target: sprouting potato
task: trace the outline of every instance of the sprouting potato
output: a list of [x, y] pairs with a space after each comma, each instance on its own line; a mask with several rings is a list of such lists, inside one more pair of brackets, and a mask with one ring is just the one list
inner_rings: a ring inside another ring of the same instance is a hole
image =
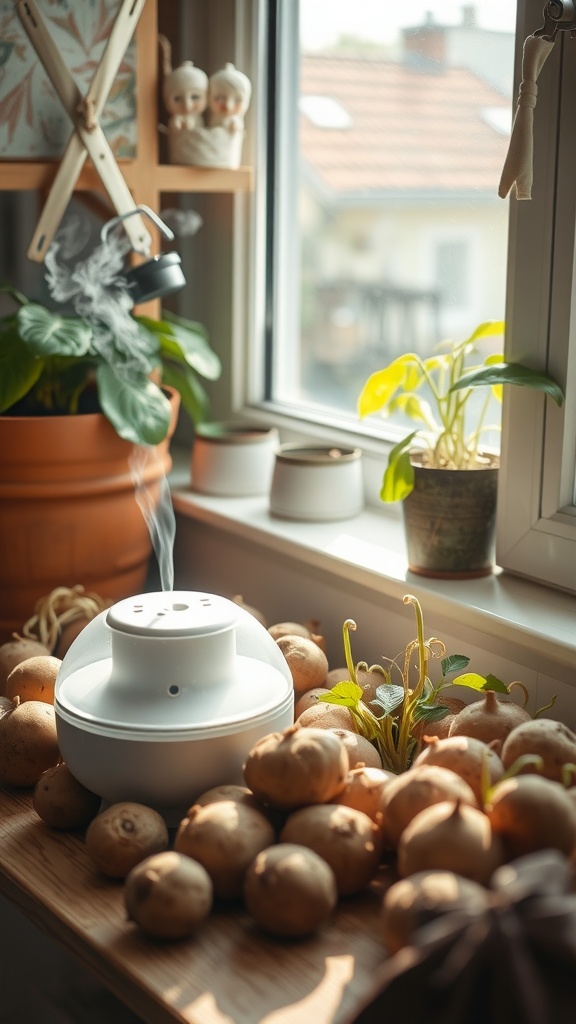
[[306, 846], [313, 850], [328, 863], [334, 872], [339, 896], [348, 896], [360, 891], [372, 881], [378, 870], [382, 849], [381, 833], [376, 823], [364, 813], [348, 806], [332, 804], [323, 804], [305, 807], [293, 812], [288, 818], [280, 834], [280, 843], [293, 843]]
[[481, 913], [488, 907], [488, 893], [485, 886], [446, 870], [441, 869], [417, 872], [391, 885], [384, 895], [382, 909], [382, 938], [390, 956], [411, 943], [413, 933], [428, 921], [447, 913], [462, 911]]
[[14, 667], [8, 676], [5, 685], [5, 695], [10, 699], [14, 700], [17, 695], [21, 702], [35, 700], [54, 705], [55, 684], [61, 660], [50, 655], [40, 655], [26, 659]]
[[576, 848], [576, 807], [567, 792], [559, 783], [535, 774], [522, 775], [512, 778], [504, 779], [495, 786], [486, 807], [486, 812], [493, 830], [501, 839], [508, 860], [548, 848], [556, 849], [569, 856]]
[[318, 704], [318, 697], [329, 693], [331, 691], [326, 687], [313, 687], [313, 688], [304, 692], [297, 700], [294, 707], [294, 718], [296, 719], [306, 710], [310, 707], [316, 707]]
[[246, 870], [259, 852], [275, 842], [275, 832], [271, 823], [263, 813], [244, 803], [224, 800], [202, 806], [196, 805], [192, 806], [178, 828], [174, 841], [174, 851], [188, 856], [202, 864], [212, 880], [215, 896], [221, 899], [234, 900], [241, 898]]
[[392, 773], [381, 768], [366, 766], [362, 766], [353, 769], [349, 772], [344, 790], [330, 802], [352, 807], [365, 813], [381, 827], [383, 819], [384, 791], [390, 780], [396, 778]]
[[492, 874], [504, 862], [504, 852], [499, 836], [494, 833], [488, 818], [482, 811], [458, 799], [434, 804], [419, 812], [406, 827], [400, 838], [398, 846], [398, 870], [403, 877], [430, 869], [447, 870], [483, 885], [488, 885]]
[[478, 804], [473, 791], [467, 782], [454, 772], [442, 766], [423, 764], [412, 768], [390, 781], [383, 794], [384, 832], [386, 841], [393, 849], [397, 848], [402, 833], [416, 814], [435, 803], [459, 799], [477, 808]]
[[345, 729], [335, 728], [330, 730], [341, 740], [345, 747], [348, 754], [350, 770], [362, 765], [377, 768], [382, 768], [382, 760], [376, 748], [365, 736], [361, 735], [354, 731]]
[[447, 738], [431, 737], [415, 760], [413, 765], [431, 764], [438, 765], [453, 771], [467, 782], [473, 791], [480, 806], [482, 806], [484, 798], [483, 790], [484, 782], [488, 788], [492, 786], [504, 775], [504, 767], [500, 758], [488, 744], [473, 737], [455, 735]]
[[48, 656], [52, 653], [47, 646], [38, 641], [19, 636], [15, 633], [11, 639], [0, 645], [0, 695], [5, 695], [4, 687], [8, 676], [15, 666], [31, 657], [42, 656]]
[[304, 728], [339, 729], [354, 730], [354, 720], [350, 711], [347, 707], [322, 701], [318, 701], [306, 709], [295, 720], [297, 725]]
[[213, 905], [213, 886], [209, 875], [202, 865], [188, 857], [173, 851], [167, 850], [147, 858], [132, 869], [125, 880], [124, 899], [128, 917], [148, 936], [159, 939], [182, 939], [194, 934], [208, 917]]
[[44, 771], [58, 763], [60, 759], [54, 706], [43, 702], [31, 700], [21, 703], [17, 697], [0, 718], [0, 784], [18, 787], [34, 787]]
[[488, 743], [495, 740], [504, 741], [510, 732], [520, 723], [531, 720], [528, 712], [513, 701], [499, 698], [494, 691], [488, 690], [482, 699], [472, 702], [455, 715], [450, 727], [449, 735], [464, 735], [474, 737]]
[[313, 688], [324, 686], [328, 671], [328, 661], [324, 652], [312, 638], [292, 634], [277, 637], [276, 642], [288, 665], [293, 681], [294, 689], [297, 694], [304, 693]]
[[318, 930], [330, 915], [337, 903], [338, 895], [334, 872], [324, 859], [307, 847], [290, 843], [279, 843], [260, 852], [247, 870], [244, 882], [244, 903], [249, 914], [264, 931], [277, 936], [293, 938], [304, 937]]
[[55, 829], [71, 830], [85, 828], [97, 814], [101, 804], [101, 798], [84, 787], [71, 773], [65, 763], [61, 763], [44, 771], [35, 786], [32, 799], [34, 809], [44, 823]]
[[[537, 769], [538, 773], [551, 780], [563, 782], [564, 766], [568, 764], [576, 764], [576, 734], [563, 723], [551, 719], [537, 718], [519, 724], [509, 734], [502, 745], [501, 756], [506, 771], [524, 755], [534, 755], [541, 759]], [[534, 765], [527, 764], [525, 769], [520, 768], [520, 773], [524, 771], [531, 773], [536, 770]]]
[[294, 725], [282, 731], [269, 734], [261, 738], [249, 751], [244, 768], [245, 782], [254, 795], [266, 805], [287, 810], [309, 804], [324, 803], [336, 796], [344, 787], [349, 768], [349, 759], [345, 746], [338, 737], [328, 730], [316, 729], [301, 729]]
[[87, 854], [99, 871], [108, 877], [122, 879], [139, 863], [147, 857], [167, 849], [169, 842], [169, 833], [164, 819], [157, 811], [143, 804], [127, 801], [113, 804], [101, 812], [89, 824], [85, 839]]

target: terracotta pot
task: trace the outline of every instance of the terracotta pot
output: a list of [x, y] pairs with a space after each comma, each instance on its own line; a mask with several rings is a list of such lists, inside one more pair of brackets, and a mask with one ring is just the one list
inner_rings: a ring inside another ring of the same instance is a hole
[[[111, 602], [143, 591], [153, 546], [149, 531], [135, 496], [135, 489], [129, 461], [136, 447], [120, 438], [103, 414], [90, 413], [73, 416], [35, 417], [0, 416], [0, 637], [2, 641], [21, 628], [34, 611], [35, 603], [56, 587], [81, 585]], [[157, 449], [159, 458], [142, 471], [142, 483], [151, 488], [151, 500], [157, 500], [160, 480], [170, 471], [169, 439], [174, 432], [180, 400], [177, 392], [168, 389], [173, 414], [168, 438]]]
[[415, 474], [414, 490], [403, 501], [403, 509], [409, 570], [416, 574], [435, 578], [456, 579], [476, 578], [488, 575], [493, 571], [498, 472], [498, 458], [486, 455], [489, 462], [487, 468], [472, 470], [433, 469], [420, 465], [416, 456], [412, 458]]

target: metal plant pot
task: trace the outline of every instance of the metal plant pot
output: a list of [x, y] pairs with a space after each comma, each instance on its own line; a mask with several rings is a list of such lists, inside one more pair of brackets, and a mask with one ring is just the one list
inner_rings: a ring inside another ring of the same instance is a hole
[[412, 458], [415, 474], [414, 490], [403, 500], [403, 507], [409, 570], [415, 574], [442, 579], [469, 579], [488, 575], [493, 571], [497, 494], [498, 469], [499, 459], [495, 456], [487, 456], [488, 467], [475, 470], [434, 469], [422, 466], [417, 455]]

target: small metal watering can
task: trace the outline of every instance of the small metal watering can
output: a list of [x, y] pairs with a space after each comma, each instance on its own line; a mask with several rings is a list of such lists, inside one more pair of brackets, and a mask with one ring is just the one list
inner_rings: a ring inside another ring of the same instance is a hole
[[[138, 265], [131, 267], [125, 274], [126, 286], [135, 306], [159, 297], [164, 297], [184, 287], [186, 282], [182, 269], [180, 256], [174, 251], [157, 255]], [[105, 243], [111, 230], [119, 223], [136, 214], [145, 214], [156, 226], [164, 237], [170, 240], [174, 240], [174, 234], [155, 212], [146, 206], [141, 205], [108, 221], [101, 230], [101, 242]]]

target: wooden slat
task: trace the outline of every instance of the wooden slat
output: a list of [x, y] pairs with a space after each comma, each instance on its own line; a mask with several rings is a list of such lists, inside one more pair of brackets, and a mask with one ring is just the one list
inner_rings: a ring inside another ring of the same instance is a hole
[[342, 901], [329, 924], [316, 936], [297, 942], [284, 942], [263, 936], [240, 907], [223, 906], [214, 910], [197, 936], [185, 942], [163, 943], [146, 940], [125, 917], [122, 883], [110, 882], [98, 875], [86, 855], [82, 836], [49, 830], [33, 811], [29, 793], [0, 791], [0, 891], [95, 975], [148, 1024], [339, 1024], [358, 1002], [385, 956], [379, 937], [380, 883], [361, 895]]
[[[175, 165], [156, 165], [148, 168], [146, 179], [147, 190], [166, 192], [206, 193], [247, 191], [253, 188], [253, 172], [251, 167], [241, 167], [237, 169], [217, 169]], [[53, 162], [0, 161], [0, 191], [23, 191], [48, 188], [55, 174], [57, 165]], [[139, 163], [119, 160], [118, 163], [128, 185], [136, 194], [140, 191], [142, 170]], [[102, 184], [92, 164], [88, 160], [78, 180], [77, 189], [83, 191], [93, 190], [103, 192]]]

